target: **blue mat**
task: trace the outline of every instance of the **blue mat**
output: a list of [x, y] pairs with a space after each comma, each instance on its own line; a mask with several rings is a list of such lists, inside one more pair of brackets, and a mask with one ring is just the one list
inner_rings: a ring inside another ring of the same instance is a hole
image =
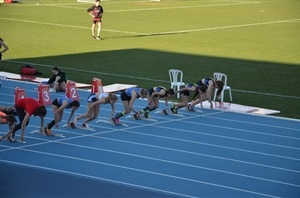
[[[53, 128], [53, 132], [65, 135], [65, 138], [50, 137], [29, 133], [39, 128], [39, 118], [31, 117], [29, 125], [26, 129], [26, 144], [16, 143], [0, 142], [0, 156], [1, 176], [0, 195], [4, 197], [176, 197], [300, 197], [300, 120], [287, 119], [265, 116], [258, 116], [206, 109], [202, 109], [203, 112], [188, 112], [183, 109], [179, 111], [182, 117], [151, 113], [151, 118], [157, 121], [134, 120], [123, 117], [121, 121], [129, 126], [116, 127], [110, 124], [92, 121], [90, 125], [95, 131], [63, 128], [69, 115], [70, 111], [65, 109], [64, 116], [59, 129]], [[37, 98], [37, 84], [15, 81], [3, 81], [0, 90], [0, 105], [13, 105], [14, 91], [15, 86], [24, 87], [27, 96]], [[81, 107], [76, 111], [76, 115], [85, 113], [87, 109], [86, 99], [89, 93], [83, 90], [79, 90]], [[110, 105], [102, 105], [98, 119], [108, 121], [110, 111]], [[134, 109], [141, 109], [147, 105], [147, 100], [136, 100]], [[46, 123], [50, 122], [53, 118], [51, 106], [47, 106], [48, 113], [46, 117]], [[124, 110], [120, 98], [116, 106], [118, 112]], [[51, 93], [52, 101], [64, 93]], [[1, 125], [0, 130], [2, 136], [7, 130], [7, 126]], [[165, 108], [162, 102], [160, 109]], [[20, 130], [15, 137], [19, 138]]]

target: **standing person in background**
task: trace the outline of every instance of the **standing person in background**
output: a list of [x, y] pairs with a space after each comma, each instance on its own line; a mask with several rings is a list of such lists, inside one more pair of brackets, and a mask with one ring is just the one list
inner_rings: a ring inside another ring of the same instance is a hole
[[[2, 54], [8, 50], [9, 48], [4, 42], [4, 41], [0, 36], [0, 63], [2, 59]], [[3, 46], [4, 49], [2, 49]]]
[[[103, 8], [100, 4], [100, 0], [96, 0], [95, 5], [94, 5], [88, 9], [87, 10], [87, 11], [91, 17], [92, 15], [92, 35], [94, 39], [100, 40], [100, 35], [102, 24], [102, 17], [104, 12]], [[97, 36], [96, 38], [95, 36], [95, 31], [96, 25], [98, 25]]]
[[47, 83], [50, 88], [49, 90], [50, 92], [54, 92], [58, 91], [65, 92], [66, 90], [67, 77], [65, 72], [63, 72], [57, 67], [55, 67], [52, 69], [53, 75], [49, 80]]

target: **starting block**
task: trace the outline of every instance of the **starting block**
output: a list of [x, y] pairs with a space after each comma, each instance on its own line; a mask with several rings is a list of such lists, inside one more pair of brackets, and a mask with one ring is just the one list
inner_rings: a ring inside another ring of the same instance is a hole
[[[42, 133], [38, 130], [34, 130], [30, 133], [33, 134], [39, 134], [45, 136], [49, 136], [47, 135], [43, 132]], [[50, 136], [58, 137], [65, 138], [65, 136], [61, 134], [53, 133], [52, 132]]]
[[184, 115], [180, 114], [173, 114], [175, 113], [168, 111], [170, 110], [163, 109], [165, 110], [158, 110], [154, 113], [156, 114], [169, 115], [179, 117], [186, 117]]
[[49, 91], [48, 86], [41, 83], [40, 83], [38, 87], [38, 100], [41, 105], [46, 105], [44, 106], [50, 105], [52, 104], [52, 100], [51, 102]]
[[14, 142], [21, 143], [25, 144], [26, 142], [27, 141], [15, 140], [14, 141]]
[[25, 98], [26, 96], [25, 90], [22, 88], [16, 87], [15, 89], [15, 93], [14, 100], [16, 106], [18, 100]]
[[[96, 121], [96, 123], [100, 123], [109, 124], [116, 126], [114, 122], [110, 119], [111, 120], [104, 120], [100, 119]], [[120, 123], [120, 126], [124, 126], [126, 127], [129, 125], [122, 123]]]
[[72, 126], [69, 126], [66, 124], [61, 127], [67, 128], [78, 129], [80, 129], [90, 131], [96, 131], [92, 128], [88, 128], [79, 126], [76, 126], [73, 122], [69, 124]]
[[69, 81], [67, 82], [66, 91], [66, 97], [70, 98], [70, 99], [79, 101], [79, 97], [75, 82], [73, 81]]
[[134, 120], [140, 120], [153, 122], [157, 122], [157, 120], [155, 119], [149, 118], [145, 118], [141, 116], [137, 119], [136, 119], [134, 115], [130, 115], [126, 117], [127, 119], [130, 118]]
[[104, 93], [102, 82], [102, 80], [97, 78], [93, 78], [92, 85], [91, 93], [98, 93], [96, 92]]
[[[26, 141], [17, 140], [13, 140], [12, 143], [24, 143], [25, 145]], [[5, 139], [9, 142], [12, 142], [6, 139], [8, 138], [5, 134], [4, 136], [0, 137], [0, 141], [6, 140]], [[2, 132], [1, 131], [1, 133], [2, 133]], [[6, 132], [5, 131], [5, 133], [6, 133]]]

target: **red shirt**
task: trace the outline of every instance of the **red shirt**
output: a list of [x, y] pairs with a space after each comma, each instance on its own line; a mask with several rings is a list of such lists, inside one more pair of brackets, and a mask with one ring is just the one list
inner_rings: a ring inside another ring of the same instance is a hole
[[93, 5], [95, 6], [93, 6], [86, 11], [89, 12], [93, 14], [94, 16], [93, 20], [101, 20], [102, 16], [104, 12], [103, 7], [101, 5], [97, 6]]
[[24, 111], [26, 111], [30, 116], [33, 115], [37, 108], [41, 106], [41, 105], [36, 99], [30, 98], [25, 98], [21, 99], [17, 101], [17, 105], [16, 106], [20, 108], [24, 109]]
[[5, 124], [6, 123], [6, 119], [2, 117], [6, 116], [6, 114], [0, 111], [0, 115], [1, 121], [0, 119], [0, 124]]

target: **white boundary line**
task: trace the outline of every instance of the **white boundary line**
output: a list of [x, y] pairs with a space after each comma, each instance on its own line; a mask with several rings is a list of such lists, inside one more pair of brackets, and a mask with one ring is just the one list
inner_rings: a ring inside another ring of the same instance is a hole
[[[149, 36], [158, 35], [171, 34], [186, 33], [195, 32], [208, 31], [225, 29], [229, 29], [245, 27], [258, 26], [263, 25], [267, 25], [281, 23], [300, 21], [299, 17], [298, 19], [288, 19], [275, 21], [271, 21], [256, 23], [241, 24], [225, 26], [214, 27], [206, 28], [191, 29], [187, 30], [182, 30], [166, 32], [146, 33], [142, 33], [125, 31], [119, 30], [103, 29], [103, 31], [121, 33], [134, 35], [141, 36]], [[0, 19], [27, 23], [31, 23], [44, 25], [48, 25], [55, 26], [72, 28], [85, 29], [90, 29], [89, 27], [85, 27], [79, 26], [60, 24], [43, 22], [27, 20], [16, 19], [3, 17], [0, 17]]]
[[176, 165], [183, 166], [200, 169], [209, 170], [211, 171], [223, 173], [231, 175], [236, 175], [241, 177], [245, 177], [254, 179], [266, 181], [276, 183], [293, 186], [300, 187], [300, 185], [284, 182], [276, 181], [278, 180], [267, 179], [260, 177], [253, 176], [249, 175], [242, 174], [229, 171], [214, 169], [216, 168], [210, 168], [202, 166], [190, 164], [179, 162], [163, 159], [145, 156], [143, 155], [134, 154], [125, 152], [112, 150], [108, 149], [91, 147], [89, 146], [79, 145], [71, 143], [63, 143], [70, 146], [78, 147], [100, 151], [108, 152], [118, 154], [130, 156], [135, 157], [142, 158], [155, 161], [159, 161], [164, 163], [168, 163]]
[[[126, 12], [147, 11], [165, 10], [180, 9], [188, 9], [195, 8], [216, 7], [230, 6], [243, 5], [258, 4], [262, 2], [256, 1], [257, 2], [245, 1], [218, 1], [215, 0], [211, 1], [203, 1], [200, 3], [207, 2], [211, 3], [214, 2], [228, 2], [226, 3], [218, 4], [198, 5], [185, 6], [167, 7], [163, 7], [157, 8], [159, 7], [151, 8], [130, 9], [118, 10], [110, 10], [106, 9], [105, 12]], [[41, 1], [41, 4], [31, 3], [33, 4], [21, 4], [16, 6], [21, 7], [19, 6], [27, 7], [44, 6], [59, 7], [73, 9], [78, 9], [85, 10], [88, 8], [84, 8], [76, 6], [71, 6], [74, 5], [91, 4], [91, 2], [87, 2], [67, 3], [42, 3]], [[109, 3], [112, 4], [116, 4], [118, 3], [122, 4], [135, 3], [144, 3], [157, 2], [160, 0], [152, 0], [132, 1], [127, 2], [121, 1], [123, 2], [117, 2], [109, 1], [105, 0], [105, 4]]]
[[243, 177], [253, 178], [255, 179], [262, 180], [270, 182], [278, 183], [286, 185], [297, 186], [295, 187], [300, 187], [300, 185], [290, 183], [282, 182], [274, 180], [266, 179], [261, 177], [257, 177], [243, 174], [241, 174], [229, 171], [219, 170], [214, 168], [210, 168], [202, 166], [190, 164], [179, 162], [168, 160], [158, 158], [150, 157], [142, 155], [135, 154], [119, 151], [112, 150], [108, 149], [98, 148], [80, 145], [69, 143], [64, 143], [71, 146], [80, 147], [88, 149], [97, 150], [101, 151], [114, 153], [118, 154], [131, 156], [141, 158], [147, 159], [155, 161], [161, 161], [159, 162], [169, 163], [177, 165], [190, 167], [200, 169], [208, 170], [216, 172], [219, 172], [227, 174], [235, 175]]
[[[169, 178], [187, 181], [202, 184], [204, 184], [217, 187], [224, 188], [247, 193], [264, 196], [277, 198], [277, 196], [269, 195], [270, 194], [259, 193], [254, 191], [246, 190], [238, 188], [222, 185], [209, 182], [206, 182], [199, 180], [192, 179], [184, 177], [176, 176], [168, 174], [155, 172], [146, 170], [128, 167], [115, 164], [108, 163], [91, 160], [88, 160], [80, 158], [68, 156], [57, 154], [49, 153], [38, 151], [23, 149], [19, 149], [24, 151], [42, 154], [44, 154], [57, 157], [61, 157], [74, 160], [84, 161], [90, 163], [100, 164], [105, 166], [109, 166], [117, 168], [146, 173]], [[1, 161], [12, 163], [25, 165], [31, 167], [37, 167], [42, 169], [53, 170], [60, 172], [64, 172], [71, 173], [74, 175], [79, 175], [87, 177], [90, 177], [103, 180], [107, 180], [107, 179], [99, 177], [91, 176], [85, 174], [81, 174], [73, 172], [64, 171], [59, 169], [48, 168], [40, 166], [35, 166], [23, 163], [14, 162], [5, 160], [0, 160]], [[191, 195], [185, 195], [177, 193], [162, 190], [153, 188], [149, 188], [151, 189], [155, 189], [157, 191], [163, 192], [167, 192], [173, 194], [181, 195], [187, 197], [194, 197]], [[109, 180], [109, 181], [113, 181], [119, 183], [124, 183], [117, 181], [113, 180]], [[132, 186], [136, 186], [135, 185], [128, 183], [125, 184]], [[150, 187], [142, 186], [138, 186], [144, 188], [148, 188]]]
[[[166, 127], [159, 125], [155, 125], [155, 127], [160, 128], [176, 131], [177, 131], [185, 133], [190, 133], [205, 136], [209, 136], [223, 139], [227, 139], [235, 141], [245, 142], [249, 142], [255, 144], [259, 144], [269, 146], [282, 148], [294, 150], [299, 150], [300, 152], [300, 148], [290, 146], [275, 144], [265, 142], [250, 140], [232, 137], [229, 137], [225, 135], [221, 135], [205, 133], [200, 131], [196, 131], [184, 129], [180, 129], [168, 127]], [[184, 139], [180, 140], [183, 141], [197, 144], [201, 144], [209, 146], [222, 148], [239, 151], [264, 155], [269, 156], [283, 158], [293, 160], [300, 161], [300, 159], [287, 157], [286, 156], [282, 156], [266, 153], [243, 149], [238, 148], [212, 144], [203, 142], [188, 140], [182, 140]], [[178, 140], [178, 138], [173, 138], [161, 136], [160, 135], [157, 137], [160, 137], [169, 139]], [[140, 133], [138, 132], [131, 132], [134, 133]], [[191, 123], [196, 123], [194, 122], [188, 122]], [[239, 129], [234, 129], [237, 130], [241, 130]], [[152, 136], [151, 134], [148, 135]], [[156, 136], [157, 135], [153, 135], [154, 136]]]
[[237, 159], [224, 157], [215, 155], [211, 155], [199, 152], [190, 151], [173, 148], [148, 144], [137, 142], [125, 140], [117, 139], [108, 137], [100, 136], [96, 138], [98, 138], [121, 142], [126, 143], [139, 145], [147, 147], [151, 147], [166, 150], [168, 150], [181, 153], [185, 153], [189, 154], [194, 155], [211, 158], [227, 161], [235, 162], [243, 164], [254, 165], [252, 166], [257, 166], [274, 169], [282, 171], [286, 171], [296, 173], [300, 173], [300, 171], [296, 170], [290, 169], [274, 166], [264, 164], [260, 163], [257, 163], [249, 161], [239, 160]]
[[128, 12], [145, 11], [151, 11], [164, 10], [181, 9], [185, 9], [198, 8], [215, 7], [233, 6], [240, 5], [255, 4], [262, 3], [260, 2], [251, 2], [247, 1], [249, 2], [235, 2], [222, 4], [218, 4], [200, 5], [182, 6], [172, 7], [150, 8], [135, 9], [121, 10], [109, 10], [106, 12]]
[[[3, 160], [0, 159], [0, 161], [7, 163], [20, 165], [30, 167], [46, 170], [50, 170], [55, 172], [66, 173], [71, 175], [75, 175], [84, 177], [89, 178], [101, 180], [124, 185], [127, 186], [131, 186], [144, 189], [152, 190], [155, 192], [162, 192], [168, 194], [176, 195], [186, 197], [192, 198], [196, 198], [198, 197], [191, 196], [184, 194], [177, 193], [169, 191], [162, 190], [155, 188], [139, 185], [134, 184], [125, 182], [123, 182], [116, 180], [109, 179], [101, 177], [98, 177], [90, 175], [67, 171], [55, 168], [46, 168], [48, 167], [34, 165], [16, 162], [13, 161]], [[86, 160], [84, 160], [80, 158], [69, 157], [65, 156], [52, 154], [46, 153], [48, 155], [63, 157], [75, 160], [85, 161], [92, 162], [99, 164], [110, 166], [112, 166], [112, 164], [103, 163], [94, 161]], [[121, 168], [126, 168], [121, 166], [113, 165], [114, 167]], [[35, 152], [37, 151], [35, 151], [23, 149], [24, 151]], [[127, 167], [128, 170], [129, 169], [135, 171], [139, 169], [131, 169]], [[38, 152], [36, 153], [45, 154], [44, 152], [43, 152]], [[144, 172], [151, 173], [151, 172], [144, 171]]]

